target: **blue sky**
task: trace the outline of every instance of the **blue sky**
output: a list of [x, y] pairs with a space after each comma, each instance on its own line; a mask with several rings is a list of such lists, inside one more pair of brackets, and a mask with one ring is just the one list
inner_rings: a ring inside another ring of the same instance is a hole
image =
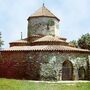
[[4, 44], [3, 48], [7, 48], [9, 45], [8, 43], [12, 41], [14, 41], [20, 39], [20, 33], [23, 32], [23, 38], [26, 37], [27, 37], [27, 18], [39, 8], [42, 6], [43, 2], [44, 2], [46, 7], [57, 16], [61, 20], [60, 25], [59, 36], [64, 37], [66, 37], [68, 41], [75, 40], [76, 40], [81, 37], [81, 35], [86, 33], [90, 33], [90, 0], [0, 0], [0, 32], [2, 32], [2, 39], [4, 40]]

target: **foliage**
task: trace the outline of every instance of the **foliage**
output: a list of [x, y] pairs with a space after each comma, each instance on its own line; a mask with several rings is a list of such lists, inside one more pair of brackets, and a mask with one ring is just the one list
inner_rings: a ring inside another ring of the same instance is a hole
[[0, 40], [0, 47], [5, 44], [2, 43], [5, 41]]
[[78, 47], [78, 44], [76, 40], [72, 40], [74, 41], [70, 41], [70, 44], [76, 47]]
[[1, 31], [0, 33], [0, 47], [4, 44], [2, 40], [1, 39]]
[[80, 36], [82, 37], [78, 40], [78, 44], [80, 48], [85, 49], [89, 49], [90, 51], [90, 34], [88, 32], [87, 34]]
[[49, 26], [53, 26], [55, 23], [51, 18], [49, 21], [48, 19], [48, 24]]

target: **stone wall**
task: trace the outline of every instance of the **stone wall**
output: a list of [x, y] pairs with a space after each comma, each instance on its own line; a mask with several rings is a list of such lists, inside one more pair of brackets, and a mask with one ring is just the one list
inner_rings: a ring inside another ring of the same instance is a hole
[[57, 19], [48, 17], [40, 17], [36, 18], [30, 18], [28, 22], [28, 37], [30, 37], [32, 35], [38, 35], [36, 34], [43, 35], [56, 35], [56, 32], [60, 31], [59, 30], [59, 21]]
[[[86, 79], [90, 78], [89, 75], [88, 73], [87, 75], [87, 64], [88, 56], [87, 54], [73, 53], [54, 52], [36, 52], [20, 51], [16, 52], [12, 51], [13, 52], [2, 52], [0, 55], [0, 77], [13, 78], [20, 79], [24, 79], [41, 80], [62, 80], [62, 66], [65, 61], [70, 61], [72, 63], [73, 67], [73, 74], [72, 79], [74, 80], [78, 80], [79, 78], [80, 80], [78, 71], [80, 70], [82, 69], [79, 69], [83, 67], [85, 71], [85, 75], [86, 76], [81, 76], [81, 80], [84, 77], [84, 79]], [[88, 72], [90, 71], [89, 69]]]
[[[0, 77], [10, 78], [21, 79], [31, 79], [35, 80], [39, 79], [39, 77], [38, 72], [39, 74], [38, 70], [39, 66], [37, 62], [36, 64], [36, 61], [38, 56], [36, 52], [36, 54], [32, 52], [33, 53], [29, 52], [25, 52], [21, 51], [16, 52], [10, 51], [12, 52], [2, 52], [0, 56]], [[32, 55], [30, 56], [34, 57], [33, 60], [31, 59], [29, 55]], [[33, 56], [35, 55], [35, 57]]]
[[[46, 52], [48, 53], [44, 52], [42, 56], [43, 56], [42, 59], [43, 63], [41, 63], [41, 70], [40, 71], [41, 79], [47, 80], [51, 79], [52, 81], [52, 79], [57, 80], [62, 80], [62, 66], [63, 62], [68, 61], [68, 60], [72, 63], [73, 67], [73, 75], [72, 79], [75, 80], [76, 80], [80, 79], [78, 75], [80, 73], [78, 71], [80, 67], [84, 67], [85, 71], [88, 71], [87, 70], [87, 63], [88, 57], [87, 59], [88, 55], [77, 53], [78, 54], [72, 53], [61, 53], [57, 52], [53, 53], [55, 52], [50, 53]], [[86, 79], [88, 76], [85, 75], [88, 73], [85, 72], [85, 74], [84, 78], [82, 79]]]

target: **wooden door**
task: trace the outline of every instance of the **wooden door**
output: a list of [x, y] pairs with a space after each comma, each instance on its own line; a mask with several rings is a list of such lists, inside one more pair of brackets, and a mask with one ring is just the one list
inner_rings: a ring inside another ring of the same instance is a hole
[[67, 60], [68, 61], [63, 62], [62, 69], [62, 80], [72, 80], [73, 76], [73, 66], [71, 62]]

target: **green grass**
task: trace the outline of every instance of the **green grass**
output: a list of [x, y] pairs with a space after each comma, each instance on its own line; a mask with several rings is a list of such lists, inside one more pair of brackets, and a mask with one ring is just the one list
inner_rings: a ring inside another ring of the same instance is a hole
[[5, 79], [0, 79], [0, 90], [90, 90], [90, 82], [84, 83], [83, 82], [81, 83], [69, 84], [70, 83], [65, 84], [67, 83], [62, 84], [64, 83], [54, 83], [50, 82], [52, 83], [38, 82], [39, 83], [25, 80], [19, 80]]

